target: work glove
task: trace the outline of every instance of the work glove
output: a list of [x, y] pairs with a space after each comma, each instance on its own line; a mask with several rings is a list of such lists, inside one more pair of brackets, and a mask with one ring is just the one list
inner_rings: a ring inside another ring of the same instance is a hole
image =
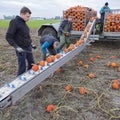
[[45, 62], [46, 58], [46, 54], [43, 53], [42, 56], [42, 58]]
[[20, 53], [24, 52], [24, 51], [21, 47], [17, 47], [16, 50], [16, 51]]
[[47, 56], [48, 58], [50, 54], [48, 53], [44, 54], [44, 52], [42, 56], [43, 60], [46, 60]]
[[67, 37], [71, 34], [68, 32], [66, 32], [65, 35]]
[[32, 48], [34, 49], [38, 48], [34, 45], [32, 45]]

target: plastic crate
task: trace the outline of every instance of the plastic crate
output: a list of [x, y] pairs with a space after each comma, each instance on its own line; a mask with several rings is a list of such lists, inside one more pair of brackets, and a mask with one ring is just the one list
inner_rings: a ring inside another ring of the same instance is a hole
[[69, 9], [65, 11], [63, 11], [63, 17], [65, 20], [66, 16], [71, 16], [72, 18], [72, 30], [75, 31], [84, 31], [85, 28], [90, 18], [93, 17], [97, 16], [97, 12], [90, 8], [85, 8], [85, 10], [71, 10]]
[[103, 31], [104, 35], [109, 36], [120, 36], [120, 9], [112, 9], [110, 13], [108, 13], [105, 15], [104, 26], [104, 33]]

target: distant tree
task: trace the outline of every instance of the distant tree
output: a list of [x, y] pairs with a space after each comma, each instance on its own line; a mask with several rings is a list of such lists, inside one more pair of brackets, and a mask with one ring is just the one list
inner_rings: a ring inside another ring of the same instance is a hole
[[4, 19], [6, 20], [10, 20], [16, 17], [14, 16], [16, 15], [9, 16], [3, 15]]
[[43, 20], [46, 20], [46, 18], [43, 18]]
[[60, 19], [60, 16], [55, 16], [55, 19], [58, 20]]

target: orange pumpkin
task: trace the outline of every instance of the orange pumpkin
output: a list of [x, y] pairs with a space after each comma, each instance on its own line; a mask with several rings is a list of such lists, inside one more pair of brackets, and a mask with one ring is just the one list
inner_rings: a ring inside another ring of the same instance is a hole
[[46, 111], [49, 112], [53, 111], [55, 108], [56, 107], [52, 104], [51, 104], [47, 106]]
[[113, 80], [113, 83], [117, 83], [120, 82], [116, 79], [117, 80]]
[[120, 89], [119, 88], [119, 84], [115, 82], [113, 83], [112, 84], [112, 88], [116, 90]]
[[113, 68], [117, 67], [117, 64], [114, 62], [112, 62], [111, 65]]
[[64, 52], [67, 53], [68, 51], [67, 47], [66, 49], [65, 47]]
[[52, 62], [52, 58], [51, 57], [47, 57], [49, 58], [46, 58], [47, 63], [51, 63]]
[[61, 57], [62, 56], [58, 53], [57, 55], [56, 53], [56, 57], [57, 59]]
[[89, 78], [93, 78], [94, 76], [94, 74], [90, 73], [88, 75]]
[[66, 91], [69, 91], [71, 88], [68, 84], [65, 88]]
[[45, 65], [45, 61], [41, 61], [39, 62], [40, 66], [44, 67]]
[[115, 59], [117, 57], [113, 55], [109, 58]]
[[88, 68], [89, 66], [90, 65], [86, 64], [85, 63], [84, 68]]
[[89, 59], [90, 62], [93, 62], [94, 60], [93, 56], [92, 58], [91, 56]]
[[77, 41], [75, 44], [76, 48], [77, 47], [82, 43], [79, 41]]
[[97, 55], [99, 56], [96, 56], [97, 59], [101, 59], [101, 56]]
[[53, 62], [55, 60], [55, 56], [53, 55], [50, 56], [52, 60]]
[[117, 71], [120, 72], [120, 67], [118, 67]]
[[79, 93], [82, 95], [86, 93], [86, 92], [85, 88], [81, 87], [80, 89], [79, 87]]
[[78, 65], [82, 65], [84, 63], [80, 60], [78, 63]]
[[33, 72], [34, 71], [38, 71], [39, 69], [38, 65], [35, 65], [35, 63], [32, 67]]
[[73, 50], [74, 48], [74, 44], [71, 44], [68, 48], [68, 50]]

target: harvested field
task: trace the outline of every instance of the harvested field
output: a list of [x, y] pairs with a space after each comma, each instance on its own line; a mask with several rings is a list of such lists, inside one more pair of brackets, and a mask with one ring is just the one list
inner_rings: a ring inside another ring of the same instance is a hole
[[[85, 49], [80, 53], [63, 66], [61, 72], [56, 73], [45, 80], [35, 88], [22, 98], [13, 106], [11, 106], [5, 109], [0, 111], [0, 120], [120, 120], [120, 89], [114, 91], [111, 87], [112, 81], [116, 79], [120, 80], [120, 72], [117, 71], [118, 67], [120, 67], [120, 41], [102, 42], [98, 41], [89, 46], [85, 47]], [[15, 78], [17, 71], [17, 62], [15, 53], [13, 48], [6, 42], [5, 37], [6, 29], [0, 29], [0, 43], [1, 41], [0, 48], [0, 82], [1, 86], [7, 82], [8, 82]], [[31, 36], [33, 40], [33, 43], [37, 45], [37, 50], [33, 51], [36, 63], [40, 61], [40, 49], [38, 43], [39, 38], [37, 35], [37, 29], [31, 29]], [[46, 108], [49, 103], [55, 105], [55, 110], [50, 113], [46, 112]], [[79, 87], [83, 87], [86, 89], [86, 93], [82, 96], [79, 92]], [[117, 67], [113, 68], [114, 67], [105, 65], [113, 62], [117, 63]], [[65, 86], [67, 85], [71, 86], [71, 91], [65, 91]], [[95, 76], [93, 78], [89, 78], [87, 74], [91, 73]], [[92, 63], [89, 59], [93, 56], [94, 60]], [[98, 55], [102, 57], [99, 59], [95, 57]], [[87, 64], [88, 68], [85, 68], [84, 64]], [[79, 61], [82, 61], [82, 64], [78, 64]]]

